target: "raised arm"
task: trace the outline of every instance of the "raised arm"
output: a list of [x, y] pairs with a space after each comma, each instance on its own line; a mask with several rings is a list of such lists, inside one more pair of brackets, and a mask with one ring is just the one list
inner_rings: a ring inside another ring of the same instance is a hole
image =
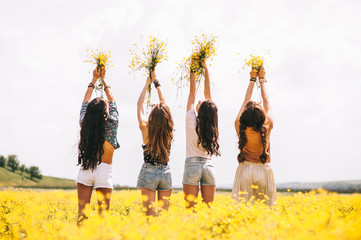
[[144, 123], [145, 123], [144, 110], [143, 105], [146, 93], [147, 90], [149, 86], [152, 82], [150, 77], [148, 76], [144, 87], [143, 88], [138, 100], [137, 105], [137, 114], [139, 125], [139, 127], [143, 132], [144, 126], [145, 128]]
[[165, 100], [161, 90], [161, 85], [157, 79], [156, 80], [156, 75], [155, 71], [151, 71], [151, 78], [153, 81], [154, 85], [157, 90], [158, 95], [160, 103], [165, 103]]
[[250, 80], [245, 96], [244, 100], [240, 109], [235, 120], [235, 127], [238, 134], [239, 131], [239, 120], [247, 104], [251, 99], [254, 87], [254, 86], [258, 73], [253, 71], [253, 68], [252, 71], [250, 73]]
[[208, 100], [212, 100], [211, 96], [210, 83], [209, 73], [206, 62], [205, 61], [201, 61], [202, 67], [204, 68], [205, 72], [205, 82], [204, 91], [205, 99]]
[[108, 101], [110, 102], [114, 102], [114, 98], [111, 90], [109, 85], [108, 85], [106, 80], [105, 79], [105, 75], [106, 71], [105, 69], [101, 69], [100, 73], [100, 77], [102, 80], [104, 86], [104, 90], [107, 96]]
[[[194, 105], [196, 96], [196, 83], [195, 78], [196, 80], [195, 72], [191, 71], [193, 70], [191, 68], [190, 79], [190, 90], [188, 99], [187, 104], [187, 112], [193, 109], [194, 109]], [[192, 64], [193, 66], [193, 63]]]
[[263, 108], [265, 112], [266, 115], [273, 125], [273, 120], [271, 108], [268, 95], [266, 88], [266, 81], [265, 76], [266, 72], [265, 71], [264, 66], [262, 66], [259, 71], [259, 80], [261, 88], [261, 94], [263, 101]]
[[93, 91], [95, 87], [95, 85], [94, 85], [99, 77], [100, 77], [100, 68], [97, 67], [93, 72], [93, 78], [91, 82], [92, 83], [89, 83], [87, 90], [85, 94], [83, 102], [86, 103], [84, 102], [89, 102], [91, 98]]

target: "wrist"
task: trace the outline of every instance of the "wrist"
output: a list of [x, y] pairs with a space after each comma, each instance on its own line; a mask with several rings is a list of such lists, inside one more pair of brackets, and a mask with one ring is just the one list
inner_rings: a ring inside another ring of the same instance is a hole
[[90, 88], [90, 87], [94, 89], [95, 87], [95, 86], [91, 81], [88, 85], [88, 88]]
[[265, 77], [260, 77], [259, 80], [260, 83], [266, 83], [267, 81]]
[[95, 84], [95, 82], [99, 79], [95, 77], [94, 76], [91, 82], [91, 83]]
[[251, 77], [250, 80], [250, 82], [254, 82], [252, 83], [256, 82], [257, 78], [253, 77]]
[[161, 85], [157, 79], [155, 79], [154, 78], [153, 83], [156, 89], [157, 88], [161, 86]]

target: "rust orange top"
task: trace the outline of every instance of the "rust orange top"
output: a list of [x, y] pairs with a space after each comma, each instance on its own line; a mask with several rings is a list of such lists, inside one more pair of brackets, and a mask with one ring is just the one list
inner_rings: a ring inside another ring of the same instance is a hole
[[[261, 133], [259, 132], [254, 131], [252, 127], [247, 127], [245, 131], [246, 136], [247, 138], [247, 142], [243, 150], [245, 158], [245, 161], [247, 161], [255, 163], [259, 163], [261, 162], [260, 157], [261, 156], [263, 151], [263, 147], [261, 139]], [[270, 134], [273, 127], [272, 123], [270, 122], [268, 118], [266, 120], [267, 136], [268, 146], [266, 150], [269, 154], [270, 150]], [[270, 160], [270, 155], [266, 161], [268, 163], [269, 163], [271, 159]]]

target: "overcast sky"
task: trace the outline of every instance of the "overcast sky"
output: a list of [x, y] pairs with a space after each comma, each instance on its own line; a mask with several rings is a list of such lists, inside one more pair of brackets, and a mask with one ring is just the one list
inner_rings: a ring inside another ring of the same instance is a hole
[[[216, 171], [216, 181], [219, 186], [232, 184], [237, 165], [238, 141], [233, 122], [240, 108], [249, 80], [249, 72], [241, 70], [244, 60], [252, 51], [262, 53], [268, 50], [272, 53], [267, 68], [268, 89], [275, 122], [271, 138], [271, 156], [276, 182], [361, 179], [361, 107], [360, 81], [361, 55], [361, 1], [324, 1], [320, 0], [304, 1], [217, 1], [213, 0], [195, 1], [129, 1], [15, 1], [3, 2], [0, 11], [0, 71], [2, 75], [0, 89], [0, 155], [17, 154], [21, 163], [28, 166], [35, 165], [40, 167], [42, 174], [75, 179], [78, 171], [77, 162], [77, 145], [79, 138], [78, 118], [83, 96], [92, 77], [89, 72], [93, 67], [83, 61], [86, 57], [86, 49], [101, 47], [112, 52], [113, 67], [107, 71], [107, 79], [112, 88], [119, 110], [118, 140], [122, 148], [115, 151], [113, 162], [113, 179], [115, 184], [135, 186], [142, 162], [142, 140], [136, 117], [136, 103], [145, 80], [141, 74], [134, 76], [128, 75], [129, 48], [135, 43], [139, 43], [140, 35], [155, 35], [168, 42], [169, 61], [158, 66], [157, 75], [173, 115], [176, 130], [170, 161], [174, 187], [181, 185], [185, 156], [185, 107], [179, 108], [175, 98], [176, 88], [170, 81], [180, 60], [191, 52], [191, 39], [202, 33], [214, 33], [218, 38], [218, 54], [211, 65], [212, 96], [219, 109], [219, 121], [220, 141], [222, 156], [214, 159]], [[259, 89], [254, 90], [254, 99], [259, 100]], [[184, 89], [185, 101], [188, 89]], [[158, 100], [154, 94], [153, 102]]]

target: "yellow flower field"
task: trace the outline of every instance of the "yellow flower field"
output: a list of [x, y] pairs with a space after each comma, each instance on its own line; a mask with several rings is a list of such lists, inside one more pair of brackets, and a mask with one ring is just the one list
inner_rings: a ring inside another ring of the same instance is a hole
[[183, 193], [174, 193], [172, 197], [169, 212], [160, 213], [158, 217], [147, 219], [142, 212], [141, 196], [139, 191], [115, 191], [112, 196], [111, 209], [109, 213], [102, 218], [97, 216], [95, 194], [92, 199], [90, 218], [81, 228], [76, 227], [77, 209], [77, 198], [76, 191], [33, 191], [8, 189], [0, 192], [0, 239], [309, 239], [361, 239], [361, 194], [341, 195], [322, 192], [301, 194], [278, 195], [278, 205], [273, 210], [259, 203], [253, 205], [235, 204], [231, 201], [230, 193], [217, 193], [214, 204], [209, 208], [201, 204], [197, 205], [196, 213], [184, 209]]

